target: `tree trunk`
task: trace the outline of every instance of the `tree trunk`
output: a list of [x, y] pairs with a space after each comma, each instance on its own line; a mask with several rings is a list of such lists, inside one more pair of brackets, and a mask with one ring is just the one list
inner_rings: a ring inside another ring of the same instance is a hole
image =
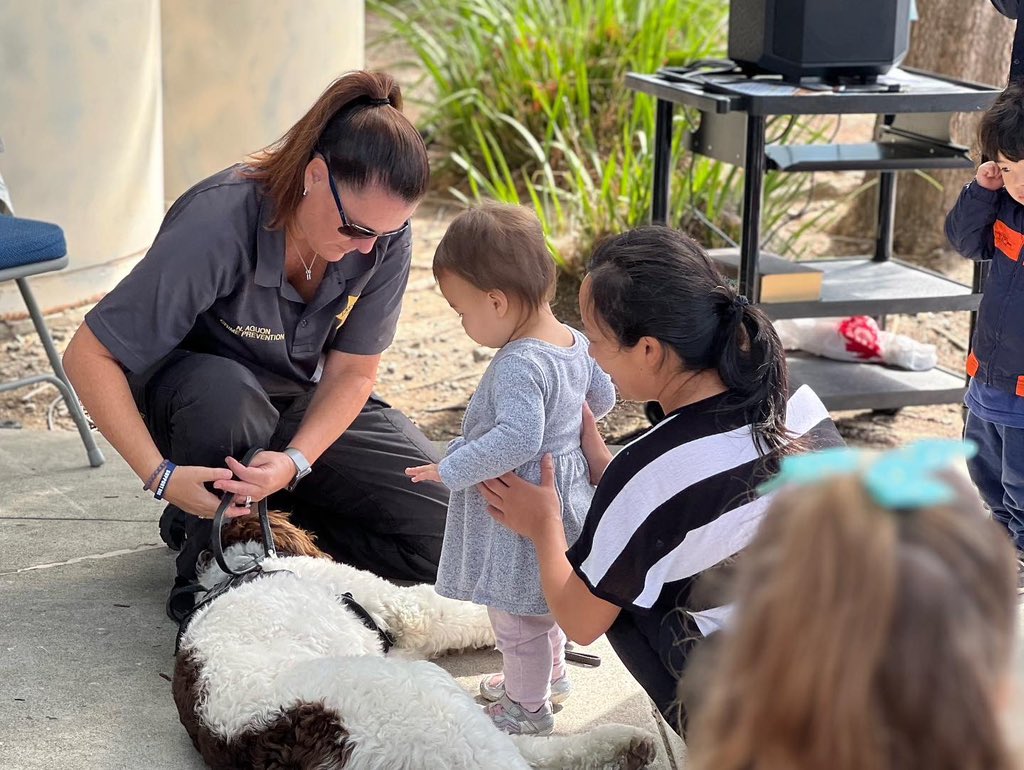
[[[988, 0], [917, 0], [920, 20], [913, 25], [910, 49], [902, 65], [959, 79], [1002, 86], [1006, 82], [1014, 27], [1014, 22], [999, 14]], [[929, 176], [943, 186], [941, 190], [919, 175], [905, 172], [898, 175], [894, 249], [901, 257], [930, 255], [948, 247], [943, 230], [944, 218], [964, 183], [973, 175], [968, 169], [929, 171]], [[860, 196], [836, 229], [840, 234], [860, 234], [873, 231], [877, 218], [877, 188]], [[951, 127], [953, 141], [973, 148], [977, 159], [976, 130], [981, 113], [960, 113], [953, 116]], [[877, 178], [877, 174], [868, 174], [865, 178]]]

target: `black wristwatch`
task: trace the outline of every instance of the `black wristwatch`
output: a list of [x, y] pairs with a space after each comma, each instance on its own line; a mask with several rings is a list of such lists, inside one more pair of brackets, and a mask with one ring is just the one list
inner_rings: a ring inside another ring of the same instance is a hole
[[292, 447], [286, 447], [283, 451], [292, 461], [295, 465], [296, 469], [296, 474], [290, 483], [286, 487], [286, 491], [293, 492], [299, 482], [312, 471], [310, 464], [299, 450]]

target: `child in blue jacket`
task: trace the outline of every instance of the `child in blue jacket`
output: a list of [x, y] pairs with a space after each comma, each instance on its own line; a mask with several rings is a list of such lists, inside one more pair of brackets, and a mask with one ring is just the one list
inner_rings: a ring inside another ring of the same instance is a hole
[[946, 235], [957, 252], [973, 260], [989, 260], [991, 265], [979, 311], [966, 370], [971, 378], [965, 401], [968, 408], [965, 436], [978, 444], [979, 452], [967, 463], [971, 477], [996, 520], [1007, 528], [1017, 547], [1021, 587], [1024, 591], [1024, 567], [1020, 557], [1024, 552], [1024, 271], [1021, 258], [1024, 245], [1024, 85], [1014, 82], [1003, 91], [983, 117], [978, 131], [983, 156], [990, 159], [979, 166], [975, 179], [964, 188], [946, 220]]

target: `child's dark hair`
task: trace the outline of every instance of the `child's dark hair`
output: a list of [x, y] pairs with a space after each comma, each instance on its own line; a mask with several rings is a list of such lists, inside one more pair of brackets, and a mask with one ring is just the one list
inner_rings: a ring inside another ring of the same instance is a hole
[[978, 133], [981, 152], [987, 160], [996, 161], [1000, 153], [1008, 160], [1014, 162], [1024, 159], [1024, 84], [1013, 82], [1005, 88], [992, 105], [984, 114], [979, 125]]
[[729, 408], [741, 408], [748, 413], [760, 451], [765, 453], [784, 448], [788, 443], [785, 423], [788, 384], [785, 352], [771, 321], [763, 312], [740, 298], [714, 266], [702, 247], [680, 232], [667, 227], [647, 226], [607, 238], [598, 245], [589, 263], [590, 302], [602, 325], [625, 347], [632, 347], [644, 336], [653, 337], [676, 353], [686, 371], [716, 370], [731, 395], [727, 401]]
[[452, 221], [436, 249], [432, 266], [435, 278], [446, 272], [458, 275], [482, 291], [500, 290], [534, 310], [549, 302], [554, 293], [556, 273], [539, 220], [533, 212], [521, 206], [493, 203], [485, 203], [461, 213]]

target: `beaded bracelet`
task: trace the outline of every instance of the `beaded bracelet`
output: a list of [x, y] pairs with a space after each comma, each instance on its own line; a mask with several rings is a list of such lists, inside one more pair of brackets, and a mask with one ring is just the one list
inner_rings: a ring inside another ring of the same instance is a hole
[[174, 463], [168, 461], [153, 497], [157, 500], [163, 499], [163, 494], [171, 476], [176, 467]]
[[170, 460], [164, 459], [156, 468], [148, 479], [144, 484], [143, 489], [145, 491], [149, 491], [153, 483], [166, 467]]

